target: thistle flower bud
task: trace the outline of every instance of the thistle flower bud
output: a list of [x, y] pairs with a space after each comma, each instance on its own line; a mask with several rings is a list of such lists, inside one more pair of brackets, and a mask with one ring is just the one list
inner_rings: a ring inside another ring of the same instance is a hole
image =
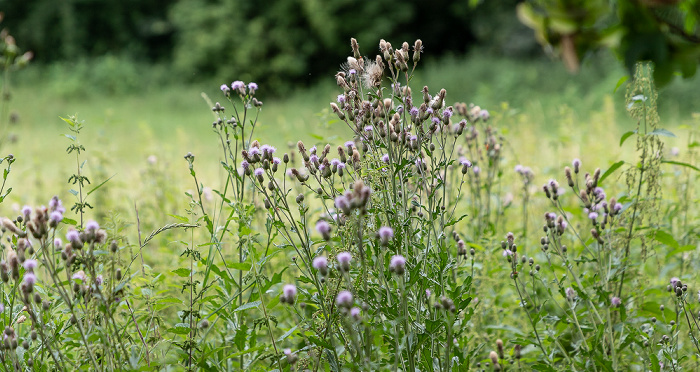
[[387, 226], [382, 226], [378, 231], [378, 235], [381, 245], [385, 246], [388, 245], [389, 241], [392, 240], [394, 236], [394, 232], [392, 228]]
[[403, 256], [399, 255], [396, 255], [391, 258], [389, 267], [390, 271], [395, 273], [398, 275], [403, 275], [405, 271], [405, 268], [406, 260]]
[[414, 64], [419, 62], [420, 60], [420, 55], [422, 51], [423, 47], [421, 39], [417, 39], [414, 44], [413, 50], [414, 50], [413, 56], [413, 60]]
[[349, 252], [340, 252], [336, 257], [336, 258], [338, 262], [340, 271], [344, 272], [348, 272], [350, 269], [350, 264], [352, 256]]
[[331, 230], [331, 226], [324, 220], [319, 220], [316, 225], [316, 230], [322, 235], [323, 239], [327, 241], [330, 240], [331, 236], [330, 234]]
[[9, 231], [14, 234], [20, 237], [25, 237], [26, 235], [22, 230], [17, 227], [13, 221], [6, 217], [2, 219], [2, 226]]

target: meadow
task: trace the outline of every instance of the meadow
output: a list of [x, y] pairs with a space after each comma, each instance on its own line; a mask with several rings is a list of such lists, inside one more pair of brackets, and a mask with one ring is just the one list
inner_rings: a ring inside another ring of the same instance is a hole
[[10, 110], [20, 116], [1, 148], [16, 158], [6, 180], [12, 191], [0, 204], [0, 216], [4, 216], [3, 316], [7, 328], [1, 361], [6, 370], [231, 370], [651, 370], [694, 370], [700, 365], [697, 258], [699, 235], [697, 147], [700, 118], [698, 79], [674, 82], [657, 93], [646, 72], [619, 84], [625, 73], [610, 56], [595, 56], [574, 76], [554, 61], [510, 61], [478, 54], [418, 62], [410, 47], [382, 48], [384, 67], [355, 53], [338, 78], [279, 97], [265, 99], [265, 87], [226, 81], [190, 86], [173, 83], [110, 89], [73, 81], [69, 66], [61, 70], [24, 70], [15, 75]]

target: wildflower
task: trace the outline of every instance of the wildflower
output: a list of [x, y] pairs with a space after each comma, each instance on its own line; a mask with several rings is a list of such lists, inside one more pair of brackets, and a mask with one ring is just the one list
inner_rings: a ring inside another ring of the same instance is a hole
[[72, 279], [76, 280], [80, 280], [81, 282], [85, 282], [87, 281], [87, 277], [84, 271], [82, 270], [81, 270], [72, 275]]
[[63, 214], [59, 211], [53, 211], [55, 212], [51, 212], [50, 219], [50, 223], [52, 227], [56, 227], [58, 223], [62, 221], [63, 219]]
[[312, 263], [313, 268], [317, 269], [322, 276], [326, 276], [328, 272], [328, 261], [326, 257], [322, 256], [315, 257]]
[[338, 307], [343, 307], [348, 308], [352, 306], [353, 302], [353, 295], [348, 291], [342, 291], [337, 295], [336, 299], [336, 303]]
[[91, 220], [86, 223], [86, 225], [85, 230], [92, 233], [96, 232], [99, 228], [99, 225], [96, 221], [92, 220]]
[[503, 257], [508, 257], [513, 255], [513, 252], [511, 250], [507, 249], [504, 249], [502, 253]]
[[419, 110], [418, 108], [414, 106], [409, 110], [409, 114], [413, 117], [415, 117], [419, 114]]
[[399, 255], [396, 255], [391, 258], [389, 268], [390, 270], [398, 275], [403, 275], [405, 271], [405, 268], [406, 260], [403, 256]]
[[350, 263], [352, 258], [351, 254], [348, 252], [341, 252], [336, 256], [337, 262], [338, 260], [340, 270], [345, 272], [349, 271], [350, 267]]
[[567, 287], [565, 291], [567, 298], [568, 299], [572, 301], [576, 298], [577, 295], [575, 290], [573, 288], [569, 287]]
[[319, 220], [316, 225], [316, 229], [323, 237], [326, 241], [330, 240], [331, 236], [330, 237], [331, 226], [324, 220]]
[[286, 303], [290, 305], [293, 305], [295, 301], [295, 298], [297, 294], [297, 289], [295, 285], [291, 284], [286, 284], [283, 288], [283, 293], [280, 299], [281, 302]]
[[484, 109], [480, 111], [479, 115], [483, 122], [489, 120], [490, 116], [490, 113], [486, 110]]
[[291, 349], [287, 348], [283, 351], [289, 363], [289, 364], [294, 365], [297, 361], [298, 357], [294, 354], [292, 353]]
[[61, 249], [63, 244], [61, 239], [59, 238], [55, 238], [54, 241], [54, 246], [55, 248], [60, 250]]
[[97, 277], [95, 279], [96, 284], [99, 286], [103, 284], [104, 279], [102, 275], [97, 275]]
[[343, 94], [341, 94], [337, 96], [337, 102], [341, 104], [345, 102], [346, 100], [345, 95]]
[[225, 84], [222, 84], [220, 87], [221, 91], [225, 94], [227, 94], [230, 92], [230, 88]]
[[474, 175], [477, 176], [480, 174], [480, 168], [478, 166], [474, 166], [472, 172], [473, 170]]
[[621, 203], [617, 203], [613, 205], [613, 210], [615, 213], [616, 214], [620, 213], [623, 207]]
[[66, 234], [66, 239], [76, 248], [82, 247], [82, 242], [80, 238], [80, 234], [77, 230], [73, 229], [70, 229]]
[[521, 165], [519, 164], [515, 166], [514, 171], [517, 173], [522, 174], [524, 170], [524, 167]]
[[618, 307], [620, 306], [622, 302], [620, 298], [618, 297], [612, 297], [611, 301], [611, 305], [614, 307]]
[[31, 272], [35, 271], [34, 270], [37, 266], [37, 261], [33, 259], [28, 259], [27, 261], [26, 259], [23, 265], [26, 271]]
[[58, 197], [59, 196], [55, 196], [49, 201], [48, 206], [49, 204], [49, 210], [53, 211], [57, 211], [63, 214], [67, 210], [63, 207], [62, 203]]
[[359, 308], [358, 307], [354, 307], [350, 310], [350, 314], [353, 319], [357, 321], [360, 321], [361, 319], [361, 312]]
[[342, 195], [337, 197], [336, 196], [335, 203], [336, 208], [342, 210], [344, 214], [349, 214], [351, 210], [351, 207], [350, 202], [346, 196]]
[[355, 145], [354, 141], [346, 141], [344, 144], [344, 145], [348, 150], [349, 152], [353, 152], [352, 151], [355, 146]]
[[25, 221], [29, 221], [31, 215], [32, 209], [30, 206], [26, 205], [22, 208], [21, 212], [24, 217]]
[[579, 172], [581, 164], [581, 160], [578, 159], [578, 158], [574, 158], [576, 159], [573, 159], [572, 164], [574, 168], [574, 171], [577, 175]]
[[670, 280], [671, 285], [674, 287], [680, 282], [680, 279], [676, 277], [672, 277]]
[[255, 93], [258, 88], [258, 85], [256, 83], [252, 82], [251, 81], [248, 85], [249, 92], [251, 95]]
[[590, 212], [588, 215], [588, 218], [594, 221], [598, 218], [598, 213], [594, 212]]
[[244, 83], [241, 81], [234, 81], [231, 85], [231, 89], [235, 91], [237, 91], [241, 94], [245, 94], [245, 83]]
[[33, 287], [35, 284], [37, 279], [35, 275], [34, 274], [30, 272], [31, 273], [26, 273], [24, 276], [24, 283], [27, 287], [27, 292], [32, 292]]
[[393, 239], [394, 235], [394, 232], [392, 228], [387, 226], [383, 226], [378, 230], [378, 234], [381, 244], [385, 246], [389, 243], [389, 241]]
[[381, 158], [381, 159], [383, 162], [388, 164], [390, 159], [389, 160], [389, 156], [388, 154], [384, 154]]

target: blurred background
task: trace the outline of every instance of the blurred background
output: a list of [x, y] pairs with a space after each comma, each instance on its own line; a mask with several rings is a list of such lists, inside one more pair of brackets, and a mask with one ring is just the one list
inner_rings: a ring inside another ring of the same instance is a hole
[[[216, 140], [211, 131], [212, 115], [203, 95], [215, 101], [224, 99], [218, 87], [236, 80], [259, 83], [258, 97], [264, 104], [256, 137], [281, 149], [300, 139], [313, 143], [345, 141], [345, 127], [334, 125], [327, 106], [339, 92], [332, 77], [351, 53], [349, 38], [356, 37], [363, 55], [374, 57], [382, 38], [397, 46], [421, 38], [425, 49], [413, 83], [416, 90], [427, 84], [432, 92], [447, 88], [449, 102], [476, 103], [502, 118], [500, 127], [533, 143], [521, 143], [512, 160], [540, 164], [544, 173], [574, 156], [587, 157], [603, 166], [621, 151], [608, 147], [634, 126], [624, 113], [625, 77], [638, 59], [653, 59], [661, 73], [660, 112], [666, 128], [697, 125], [692, 113], [699, 111], [700, 81], [692, 76], [697, 65], [697, 1], [561, 1], [333, 0], [149, 0], [0, 0], [4, 36], [11, 34], [19, 52], [30, 51], [31, 61], [13, 69], [6, 64], [3, 88], [7, 102], [8, 129], [3, 131], [2, 151], [20, 158], [14, 169], [24, 187], [42, 189], [41, 201], [68, 188], [52, 185], [75, 160], [64, 156], [66, 125], [58, 116], [76, 115], [86, 123], [82, 139], [88, 149], [89, 169], [106, 177], [117, 174], [112, 183], [135, 189], [144, 173], [155, 167], [174, 178], [186, 175], [186, 162], [180, 158], [188, 152], [216, 159]], [[28, 203], [31, 192], [11, 195], [16, 204]], [[220, 171], [216, 161], [203, 171], [215, 180]], [[680, 23], [684, 34], [669, 32]], [[138, 192], [126, 191], [125, 197], [135, 198]]]

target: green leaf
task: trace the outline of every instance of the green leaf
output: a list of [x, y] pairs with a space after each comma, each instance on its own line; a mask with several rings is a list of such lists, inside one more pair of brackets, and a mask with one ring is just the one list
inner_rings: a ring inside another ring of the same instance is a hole
[[189, 277], [191, 272], [191, 270], [184, 268], [178, 268], [178, 269], [171, 271], [181, 277]]
[[609, 176], [624, 164], [624, 161], [618, 161], [611, 166], [606, 171], [600, 178], [598, 182], [600, 184]]
[[115, 176], [117, 175], [115, 174], [113, 175], [98, 185], [89, 191], [87, 192], [86, 196], [88, 196], [95, 191], [101, 187], [105, 184]]
[[62, 222], [69, 225], [77, 226], [77, 221], [69, 218], [64, 217], [61, 222]]
[[250, 309], [253, 308], [257, 308], [261, 303], [261, 301], [259, 300], [257, 301], [256, 301], [244, 304], [240, 306], [233, 311], [234, 313], [237, 312]]
[[620, 146], [624, 145], [623, 144], [627, 139], [628, 138], [634, 134], [637, 133], [637, 130], [633, 130], [635, 131], [629, 131], [625, 133], [621, 136], [620, 142]]
[[648, 133], [648, 135], [653, 135], [671, 137], [676, 137], [676, 135], [666, 129], [660, 128]]
[[663, 163], [664, 163], [676, 165], [684, 167], [687, 167], [700, 172], [700, 168], [690, 164], [682, 162], [665, 160], [660, 161]]
[[246, 262], [241, 263], [237, 263], [233, 262], [235, 263], [228, 263], [227, 262], [226, 267], [231, 268], [237, 270], [245, 271], [249, 271], [251, 268], [251, 264]]
[[298, 327], [298, 326], [299, 325], [295, 326], [286, 332], [281, 336], [280, 337], [277, 341], [278, 342], [282, 341], [291, 335]]
[[189, 334], [191, 330], [189, 326], [187, 324], [181, 323], [179, 324], [178, 324], [174, 327], [168, 329], [168, 332], [181, 335], [185, 335]]
[[189, 222], [189, 219], [185, 217], [177, 215], [172, 214], [168, 214], [168, 216], [172, 217], [184, 222]]
[[677, 248], [667, 253], [666, 257], [667, 259], [684, 252], [693, 251], [696, 249], [696, 246], [691, 244], [692, 245], [685, 245]]
[[657, 230], [654, 235], [654, 239], [661, 243], [673, 248], [679, 248], [679, 243], [674, 239], [672, 235], [667, 232], [662, 230]]
[[629, 78], [629, 77], [630, 76], [626, 75], [622, 77], [618, 80], [618, 81], [613, 92], [614, 93], [617, 91], [620, 86], [626, 82]]

